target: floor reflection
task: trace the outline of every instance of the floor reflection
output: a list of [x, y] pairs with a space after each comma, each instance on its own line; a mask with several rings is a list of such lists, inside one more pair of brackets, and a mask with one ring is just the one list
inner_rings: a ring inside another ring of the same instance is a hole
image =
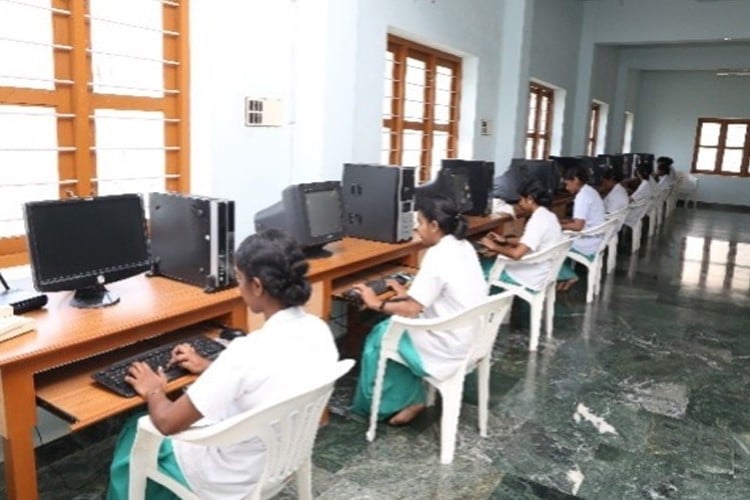
[[680, 282], [683, 286], [706, 289], [714, 292], [719, 291], [746, 292], [750, 291], [750, 244], [710, 237], [686, 236], [682, 241]]

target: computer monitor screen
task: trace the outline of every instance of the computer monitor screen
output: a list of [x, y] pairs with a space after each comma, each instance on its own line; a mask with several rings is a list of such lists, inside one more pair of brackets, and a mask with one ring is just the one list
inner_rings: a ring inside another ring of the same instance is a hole
[[150, 269], [151, 261], [147, 238], [143, 202], [138, 194], [129, 194], [91, 198], [32, 202], [26, 203], [24, 212], [34, 285], [40, 291], [51, 291], [74, 290], [75, 294], [71, 302], [72, 306], [84, 308], [101, 307], [115, 304], [120, 298], [105, 288], [104, 284], [130, 277]]
[[561, 176], [560, 172], [556, 169], [552, 161], [546, 160], [525, 160], [519, 167], [526, 178], [533, 178], [539, 181], [542, 186], [553, 195], [557, 191], [560, 185]]
[[520, 198], [518, 190], [526, 181], [532, 178], [536, 179], [553, 195], [560, 185], [561, 174], [555, 166], [553, 162], [548, 160], [540, 160], [517, 158], [513, 158], [505, 173], [501, 176], [495, 178], [492, 193], [495, 198], [499, 198], [509, 203], [517, 203]]
[[588, 168], [589, 172], [589, 179], [588, 184], [596, 187], [601, 184], [603, 173], [609, 168], [607, 163], [603, 161], [598, 157], [584, 156], [579, 157], [584, 166]]
[[327, 181], [292, 185], [282, 190], [282, 200], [260, 211], [255, 214], [255, 227], [257, 231], [272, 228], [283, 230], [295, 239], [309, 257], [327, 256], [331, 253], [323, 251], [323, 245], [343, 238], [343, 231], [341, 182], [335, 181]]

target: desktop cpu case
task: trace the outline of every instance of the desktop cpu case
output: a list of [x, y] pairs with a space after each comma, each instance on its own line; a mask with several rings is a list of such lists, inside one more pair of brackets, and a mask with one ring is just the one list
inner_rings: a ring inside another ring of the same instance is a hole
[[149, 193], [149, 202], [151, 250], [154, 263], [151, 274], [163, 276], [203, 288], [207, 292], [212, 292], [237, 285], [234, 269], [234, 201], [171, 193]]
[[342, 185], [344, 234], [348, 236], [389, 243], [408, 241], [412, 238], [414, 226], [414, 192], [416, 171], [414, 167], [375, 165], [371, 164], [344, 164]]

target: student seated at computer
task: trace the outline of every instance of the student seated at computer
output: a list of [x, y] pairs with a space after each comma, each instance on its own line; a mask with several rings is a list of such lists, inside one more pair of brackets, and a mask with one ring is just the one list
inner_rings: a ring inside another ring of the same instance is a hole
[[[670, 173], [670, 164], [666, 162], [662, 162], [657, 164], [657, 170], [656, 174], [657, 182], [657, 190], [663, 190], [667, 189], [672, 185], [674, 181]], [[664, 158], [665, 157], [661, 157], [660, 160]]]
[[[330, 329], [321, 319], [305, 312], [301, 307], [310, 297], [311, 287], [305, 276], [309, 267], [301, 250], [291, 238], [277, 230], [268, 230], [248, 237], [240, 245], [235, 256], [237, 281], [242, 298], [253, 312], [263, 314], [265, 322], [262, 328], [247, 336], [235, 339], [213, 362], [200, 357], [187, 343], [174, 348], [171, 362], [200, 375], [184, 394], [172, 402], [165, 393], [166, 378], [143, 363], [134, 363], [126, 379], [148, 404], [148, 411], [156, 428], [165, 435], [177, 433], [196, 423], [220, 421], [273, 400], [316, 370], [324, 369], [337, 362], [338, 354]], [[160, 451], [159, 463], [173, 478], [187, 486], [201, 498], [244, 498], [251, 493], [263, 470], [264, 448], [258, 439], [223, 447], [208, 447], [166, 439]], [[126, 424], [118, 439], [110, 472], [108, 499], [126, 499], [128, 490], [129, 457], [135, 434], [137, 418], [132, 418]], [[149, 482], [146, 496], [149, 500], [176, 497], [156, 483]]]
[[[482, 263], [486, 276], [495, 262], [494, 256], [503, 255], [517, 261], [527, 254], [543, 250], [561, 241], [562, 237], [562, 231], [556, 215], [548, 209], [552, 206], [552, 195], [536, 179], [530, 179], [519, 187], [520, 200], [518, 205], [520, 209], [531, 214], [525, 225], [523, 235], [519, 238], [507, 238], [492, 232], [488, 233], [481, 241], [486, 249], [485, 255], [494, 257], [482, 259]], [[509, 262], [505, 267], [500, 277], [500, 281], [514, 285], [521, 285], [532, 290], [540, 290], [544, 284], [545, 279], [548, 274], [550, 263], [546, 261], [537, 263]]]
[[601, 186], [606, 194], [603, 199], [605, 213], [613, 213], [628, 206], [630, 200], [627, 191], [621, 184], [622, 180], [621, 173], [613, 169], [608, 169], [603, 172]]
[[668, 169], [668, 174], [672, 182], [677, 182], [677, 174], [676, 170], [673, 165], [674, 161], [671, 157], [662, 156], [656, 159], [657, 165], [657, 171], [660, 164], [665, 164]]
[[[595, 227], [603, 223], [605, 214], [604, 204], [599, 194], [594, 188], [587, 184], [589, 177], [589, 170], [582, 165], [568, 170], [563, 177], [565, 188], [569, 193], [575, 195], [572, 218], [561, 221], [561, 226], [564, 230], [581, 231]], [[592, 261], [601, 241], [602, 235], [597, 236], [584, 236], [575, 239], [570, 250], [581, 254]], [[578, 281], [578, 277], [574, 269], [574, 262], [570, 259], [565, 260], [558, 275], [558, 290], [565, 291]]]
[[[468, 224], [452, 200], [437, 196], [421, 198], [417, 207], [418, 217], [417, 232], [427, 249], [408, 291], [394, 280], [388, 282], [396, 292], [396, 297], [383, 301], [365, 284], [353, 285], [367, 307], [384, 313], [410, 317], [436, 318], [449, 317], [478, 303], [487, 295], [487, 288], [475, 250], [464, 238]], [[421, 378], [428, 375], [441, 380], [450, 376], [467, 354], [472, 341], [473, 331], [469, 327], [450, 331], [437, 331], [412, 335], [408, 332], [401, 337], [398, 351], [407, 365], [389, 362], [386, 368], [378, 419], [387, 419], [394, 425], [404, 425], [414, 418], [425, 408], [425, 392]], [[389, 319], [376, 324], [365, 341], [360, 367], [360, 373], [351, 410], [366, 416], [370, 411], [378, 361], [383, 337], [389, 326]]]

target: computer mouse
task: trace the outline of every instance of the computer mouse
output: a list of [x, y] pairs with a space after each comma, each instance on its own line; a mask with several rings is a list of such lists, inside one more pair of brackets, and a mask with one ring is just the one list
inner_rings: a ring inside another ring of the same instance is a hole
[[219, 335], [220, 338], [226, 340], [230, 341], [238, 337], [246, 335], [246, 332], [240, 329], [235, 329], [226, 327], [228, 328], [223, 328]]

